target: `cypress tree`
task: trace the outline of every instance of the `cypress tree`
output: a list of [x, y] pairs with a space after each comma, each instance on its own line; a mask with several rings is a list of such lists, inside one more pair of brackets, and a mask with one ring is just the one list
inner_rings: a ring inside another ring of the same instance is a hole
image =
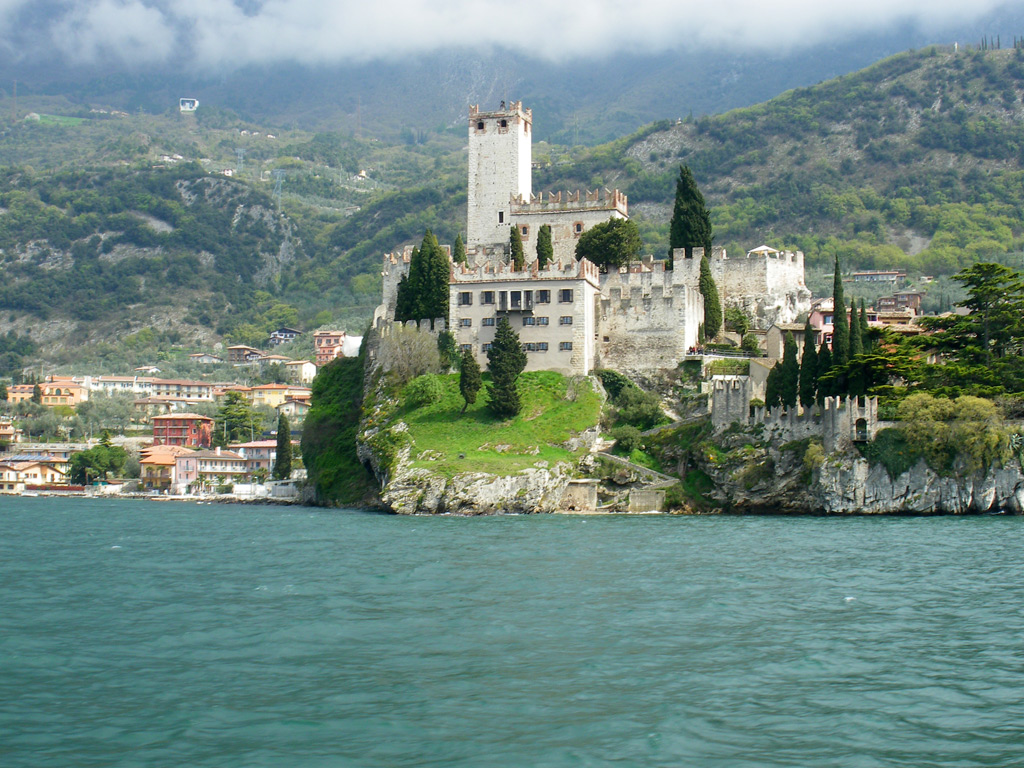
[[452, 261], [457, 264], [466, 264], [467, 260], [465, 246], [460, 234], [458, 234], [453, 247], [452, 257]]
[[818, 369], [817, 371], [818, 358], [814, 344], [815, 331], [807, 320], [804, 331], [804, 343], [800, 366], [799, 379], [799, 397], [800, 403], [805, 409], [814, 405], [817, 388]]
[[799, 364], [797, 358], [797, 345], [791, 332], [787, 332], [784, 344], [784, 352], [779, 379], [779, 389], [781, 402], [784, 407], [791, 408], [796, 406], [799, 393]]
[[537, 247], [537, 260], [539, 269], [544, 269], [553, 259], [553, 248], [551, 230], [550, 225], [544, 224], [538, 232]]
[[279, 416], [277, 432], [276, 460], [271, 474], [275, 480], [286, 480], [290, 477], [292, 469], [292, 449], [290, 435], [290, 425], [287, 416], [282, 412]]
[[482, 385], [481, 370], [472, 352], [468, 349], [463, 352], [461, 362], [459, 383], [460, 393], [465, 402], [462, 412], [464, 413], [468, 407], [476, 402], [477, 395]]
[[721, 326], [723, 314], [717, 287], [712, 277], [706, 251], [700, 263], [699, 289], [704, 298], [704, 331], [706, 338], [713, 339], [717, 334]]
[[5, 382], [0, 382], [0, 402], [4, 402], [8, 401], [9, 397], [9, 393]]
[[437, 318], [448, 318], [450, 267], [448, 257], [438, 243], [432, 232], [428, 228], [419, 249], [413, 249], [408, 274], [399, 282], [395, 316], [397, 321], [416, 320], [433, 320]]
[[684, 248], [686, 257], [692, 259], [694, 247], [703, 247], [705, 255], [710, 255], [713, 234], [709, 211], [706, 207], [703, 196], [698, 187], [688, 166], [680, 165], [679, 176], [677, 180], [673, 212], [670, 224], [670, 249], [666, 266], [669, 270], [673, 267], [674, 249]]
[[833, 321], [834, 327], [832, 343], [832, 362], [836, 367], [843, 366], [849, 360], [850, 352], [850, 332], [846, 312], [846, 307], [839, 261], [837, 256], [835, 262], [833, 297]]
[[494, 339], [487, 353], [488, 361], [488, 369], [491, 374], [492, 382], [488, 394], [488, 405], [494, 413], [500, 417], [511, 418], [520, 412], [521, 404], [516, 385], [517, 379], [526, 366], [527, 358], [521, 347], [518, 335], [512, 328], [507, 317], [503, 315], [498, 322]]
[[860, 325], [862, 346], [865, 353], [870, 352], [871, 345], [868, 333], [869, 333], [869, 327], [866, 313], [866, 309], [863, 297], [860, 301], [860, 312], [859, 321]]
[[832, 357], [830, 349], [827, 343], [823, 340], [818, 351], [817, 360], [817, 401], [819, 405], [823, 403], [824, 398], [832, 394], [830, 384], [824, 377], [831, 371], [832, 365]]
[[856, 299], [851, 298], [850, 325], [850, 355], [851, 359], [856, 356], [863, 353], [864, 350], [861, 330], [861, 326], [857, 312]]
[[766, 388], [765, 401], [767, 408], [772, 409], [778, 407], [781, 403], [780, 382], [779, 382], [781, 367], [777, 362], [769, 371], [766, 382]]
[[42, 392], [40, 387], [38, 383], [35, 383], [33, 387], [33, 391], [30, 399], [32, 403], [41, 404], [42, 398]]
[[521, 235], [517, 225], [511, 225], [510, 230], [510, 259], [514, 270], [519, 271], [524, 270], [525, 261], [524, 250]]

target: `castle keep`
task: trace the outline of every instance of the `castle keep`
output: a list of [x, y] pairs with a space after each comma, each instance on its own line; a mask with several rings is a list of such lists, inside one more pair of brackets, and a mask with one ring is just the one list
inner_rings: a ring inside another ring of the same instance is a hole
[[[516, 101], [495, 111], [468, 110], [467, 265], [451, 265], [448, 326], [461, 350], [471, 350], [483, 367], [499, 316], [507, 316], [527, 352], [527, 370], [554, 370], [567, 374], [586, 374], [597, 367], [636, 371], [674, 367], [697, 342], [704, 311], [703, 298], [698, 289], [701, 248], [690, 259], [677, 250], [672, 271], [651, 256], [621, 269], [601, 272], [587, 260], [575, 260], [576, 243], [585, 230], [614, 218], [628, 219], [628, 198], [616, 189], [534, 194], [532, 187], [532, 112]], [[805, 288], [802, 253], [785, 253], [763, 246], [738, 259], [729, 259], [724, 249], [715, 249], [709, 260], [724, 306], [740, 306], [760, 325], [789, 321], [809, 308], [810, 292]], [[393, 320], [398, 283], [408, 271], [412, 248], [383, 257], [383, 301], [374, 318], [378, 324]], [[537, 234], [544, 224], [552, 228], [553, 261], [542, 271], [536, 263]], [[526, 267], [517, 272], [509, 262], [510, 226], [517, 226], [524, 244]]]

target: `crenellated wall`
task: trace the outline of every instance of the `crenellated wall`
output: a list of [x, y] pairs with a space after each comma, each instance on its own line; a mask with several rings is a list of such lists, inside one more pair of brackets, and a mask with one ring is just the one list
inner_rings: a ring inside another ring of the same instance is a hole
[[649, 259], [627, 270], [601, 273], [601, 293], [597, 310], [598, 365], [602, 367], [631, 370], [645, 370], [676, 367], [689, 348], [697, 344], [697, 328], [703, 320], [703, 298], [694, 286], [680, 281], [683, 276], [664, 268], [664, 263]]
[[[709, 258], [709, 265], [724, 307], [735, 306], [743, 309], [754, 321], [755, 327], [768, 328], [774, 323], [786, 323], [795, 321], [799, 315], [810, 310], [811, 293], [806, 287], [804, 275], [804, 256], [802, 252], [785, 252], [761, 246], [738, 258], [730, 258], [724, 248], [714, 247]], [[675, 270], [686, 276], [685, 280], [696, 285], [699, 280], [699, 264], [704, 248], [694, 248], [692, 258], [687, 258], [683, 249], [676, 249], [673, 254]]]

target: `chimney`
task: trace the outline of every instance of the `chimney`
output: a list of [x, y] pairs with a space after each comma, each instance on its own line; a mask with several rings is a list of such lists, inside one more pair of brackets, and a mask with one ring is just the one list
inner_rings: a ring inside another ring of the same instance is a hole
[[219, 445], [215, 450], [216, 455], [221, 455], [221, 448]]

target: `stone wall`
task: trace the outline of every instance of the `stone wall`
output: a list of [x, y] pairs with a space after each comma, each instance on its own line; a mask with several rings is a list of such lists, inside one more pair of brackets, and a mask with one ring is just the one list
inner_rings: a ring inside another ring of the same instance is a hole
[[512, 201], [511, 218], [520, 227], [527, 263], [536, 259], [537, 235], [544, 224], [551, 226], [554, 259], [563, 261], [575, 258], [576, 245], [581, 234], [594, 226], [615, 218], [628, 219], [628, 201], [626, 196], [617, 190], [604, 190], [603, 195], [598, 191], [583, 194], [579, 191], [571, 193], [540, 194], [528, 199], [520, 197]]
[[503, 102], [499, 110], [491, 112], [480, 111], [478, 107], [470, 107], [468, 126], [468, 187], [467, 244], [474, 245], [508, 242], [511, 223], [511, 199], [517, 195], [529, 200], [532, 192], [532, 111], [523, 108], [521, 102], [512, 102], [507, 109]]
[[683, 275], [664, 269], [663, 263], [649, 260], [626, 271], [612, 271], [601, 274], [601, 294], [597, 311], [597, 351], [599, 367], [628, 370], [646, 370], [676, 367], [686, 354], [688, 349], [697, 344], [697, 329], [703, 318], [703, 298], [695, 287], [678, 282]]

